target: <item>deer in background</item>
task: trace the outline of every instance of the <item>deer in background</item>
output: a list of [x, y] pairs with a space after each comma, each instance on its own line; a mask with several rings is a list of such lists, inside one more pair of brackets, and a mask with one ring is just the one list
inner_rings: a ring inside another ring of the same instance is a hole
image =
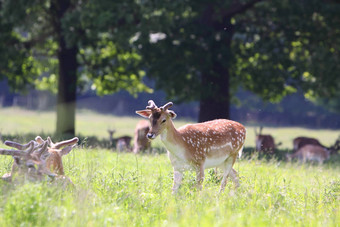
[[134, 135], [134, 145], [133, 152], [137, 154], [138, 153], [141, 151], [144, 151], [150, 148], [151, 146], [151, 142], [147, 137], [148, 131], [149, 133], [150, 126], [149, 122], [145, 120], [142, 120], [138, 122], [135, 128]]
[[334, 154], [336, 154], [338, 149], [336, 148], [340, 146], [340, 139], [338, 138], [333, 146], [329, 147], [327, 147], [321, 144], [317, 139], [308, 137], [298, 137], [293, 140], [293, 151], [297, 151], [298, 150], [304, 146], [309, 144], [310, 145], [314, 145], [331, 150], [331, 155]]
[[[255, 134], [256, 138], [255, 139], [256, 147], [256, 151], [261, 151], [267, 153], [272, 154], [275, 152], [276, 146], [274, 140], [274, 138], [270, 135], [263, 135], [262, 132], [263, 126], [261, 126], [259, 130], [259, 132], [258, 134], [255, 128]], [[280, 145], [281, 143], [277, 144]]]
[[[300, 163], [301, 162], [304, 163], [307, 161], [315, 161], [319, 163], [319, 164], [323, 164], [323, 162], [329, 159], [332, 154], [337, 154], [337, 153], [340, 148], [340, 141], [338, 138], [336, 141], [334, 145], [328, 148], [320, 144], [318, 140], [311, 138], [301, 137], [299, 137], [293, 140], [296, 141], [300, 141], [300, 144], [296, 142], [294, 145], [297, 144], [296, 148], [297, 147], [299, 147], [295, 153], [291, 154], [286, 154], [286, 157], [289, 162], [293, 159], [298, 159]], [[311, 144], [307, 144], [306, 142], [311, 142]], [[302, 140], [305, 138], [306, 138], [306, 140]], [[302, 144], [305, 143], [302, 147]]]
[[[4, 149], [0, 150], [0, 154], [11, 155], [13, 156], [15, 161], [12, 166], [12, 170], [10, 174], [5, 174], [2, 178], [6, 180], [11, 181], [13, 175], [17, 172], [21, 173], [26, 171], [18, 171], [26, 168], [27, 163], [32, 163], [37, 164], [38, 168], [34, 171], [29, 171], [29, 169], [25, 172], [32, 172], [35, 177], [34, 178], [40, 179], [39, 176], [46, 174], [50, 177], [59, 181], [73, 184], [71, 180], [65, 176], [64, 177], [64, 172], [62, 160], [62, 156], [67, 155], [76, 145], [79, 140], [77, 137], [69, 140], [62, 141], [54, 144], [49, 136], [45, 142], [40, 136], [37, 136], [35, 140], [23, 145], [12, 141], [5, 141], [5, 145], [18, 149], [16, 150], [6, 150]], [[34, 166], [31, 165], [31, 170]]]
[[129, 150], [130, 150], [130, 145], [132, 138], [133, 137], [127, 136], [122, 136], [117, 138], [113, 138], [113, 134], [117, 131], [109, 129], [108, 129], [110, 145], [112, 147], [114, 143], [116, 146], [116, 150], [120, 151]]
[[161, 140], [167, 149], [170, 160], [174, 170], [174, 177], [173, 192], [177, 192], [182, 181], [184, 171], [188, 170], [192, 170], [196, 171], [197, 188], [201, 189], [204, 178], [204, 169], [216, 167], [222, 168], [223, 172], [222, 183], [221, 181], [220, 192], [224, 190], [227, 177], [230, 176], [236, 187], [239, 186], [237, 172], [232, 168], [238, 155], [241, 155], [246, 135], [246, 130], [244, 126], [239, 123], [230, 120], [222, 119], [194, 124], [189, 124], [176, 129], [172, 121], [176, 116], [175, 112], [168, 109], [174, 105], [170, 102], [158, 108], [152, 100], [150, 100], [145, 110], [136, 111], [136, 113], [145, 118], [148, 118], [150, 122], [150, 130], [147, 137], [153, 141], [159, 134]]

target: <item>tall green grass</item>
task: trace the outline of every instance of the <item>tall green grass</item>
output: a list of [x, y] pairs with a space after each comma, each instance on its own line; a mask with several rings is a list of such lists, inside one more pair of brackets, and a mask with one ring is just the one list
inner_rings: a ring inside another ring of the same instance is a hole
[[[187, 172], [178, 194], [172, 196], [172, 168], [166, 154], [146, 155], [136, 155], [129, 153], [119, 153], [103, 149], [77, 148], [63, 158], [65, 173], [74, 181], [75, 187], [58, 187], [47, 182], [28, 182], [12, 185], [0, 180], [0, 226], [202, 226], [340, 226], [340, 167], [337, 162], [328, 162], [322, 166], [311, 164], [302, 165], [274, 160], [259, 159], [253, 156], [237, 161], [234, 167], [239, 173], [241, 186], [235, 191], [230, 181], [223, 193], [219, 193], [220, 178], [207, 169], [202, 192], [195, 189], [195, 173]], [[52, 133], [54, 129], [54, 113], [38, 113], [16, 109], [1, 109], [0, 113], [2, 134], [20, 135], [24, 133]], [[140, 118], [122, 118], [83, 111], [77, 114], [77, 133], [87, 136], [107, 137], [107, 127], [117, 128], [117, 135], [133, 135], [133, 127]], [[283, 147], [291, 148], [291, 139], [298, 135], [316, 135], [326, 145], [331, 144], [339, 134], [339, 131], [286, 128], [264, 128], [265, 132], [272, 133], [277, 138], [282, 138]], [[0, 175], [10, 171], [12, 161], [11, 157], [0, 156]], [[253, 128], [248, 128], [247, 146], [254, 147]], [[176, 120], [177, 127], [186, 122]], [[163, 147], [158, 140], [154, 146]]]
[[[254, 159], [237, 161], [235, 168], [239, 173], [241, 184], [239, 190], [234, 190], [232, 183], [228, 183], [226, 190], [219, 195], [219, 179], [210, 171], [206, 171], [206, 177], [202, 191], [197, 191], [194, 186], [195, 182], [193, 173], [187, 172], [183, 183], [178, 194], [172, 195], [171, 191], [172, 183], [172, 168], [166, 155], [136, 155], [129, 153], [117, 153], [106, 150], [90, 150], [76, 149], [68, 156], [64, 157], [65, 172], [72, 180], [77, 187], [59, 188], [44, 182], [38, 183], [30, 182], [13, 186], [0, 181], [0, 226], [160, 226], [281, 226], [338, 226], [340, 222], [340, 166], [326, 165], [322, 166], [290, 164], [279, 162]], [[0, 165], [8, 162], [1, 158]]]

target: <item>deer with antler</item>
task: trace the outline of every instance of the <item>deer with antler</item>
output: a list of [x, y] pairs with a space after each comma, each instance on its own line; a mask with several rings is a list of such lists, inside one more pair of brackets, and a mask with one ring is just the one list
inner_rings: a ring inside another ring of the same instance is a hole
[[174, 105], [171, 101], [163, 106], [158, 108], [152, 100], [150, 100], [145, 110], [136, 111], [136, 113], [145, 118], [148, 118], [150, 122], [150, 129], [147, 135], [149, 139], [154, 140], [159, 134], [161, 139], [168, 151], [168, 155], [174, 170], [174, 176], [173, 193], [177, 192], [182, 181], [184, 171], [188, 170], [192, 170], [196, 171], [197, 187], [201, 190], [204, 177], [204, 169], [215, 167], [219, 167], [223, 169], [223, 174], [220, 191], [223, 191], [226, 185], [226, 180], [229, 175], [237, 187], [239, 185], [238, 180], [237, 173], [233, 168], [237, 155], [241, 155], [246, 135], [246, 129], [242, 124], [230, 120], [222, 119], [193, 124], [189, 124], [176, 129], [172, 121], [176, 117], [176, 113], [168, 109]]
[[[45, 174], [54, 179], [62, 180], [69, 183], [73, 182], [65, 176], [64, 177], [64, 172], [62, 160], [62, 156], [68, 154], [74, 147], [78, 143], [78, 139], [76, 136], [75, 138], [57, 143], [53, 143], [49, 136], [45, 142], [40, 136], [37, 136], [35, 140], [23, 145], [12, 141], [5, 141], [5, 145], [18, 149], [16, 150], [0, 149], [0, 154], [7, 155], [12, 155], [14, 159], [14, 162], [12, 166], [12, 170], [10, 174], [5, 174], [3, 177], [4, 180], [11, 181], [13, 174], [18, 172], [21, 176], [22, 173], [27, 174], [32, 178], [41, 179], [41, 176]], [[36, 164], [38, 168], [34, 168]]]
[[0, 155], [9, 155], [13, 156], [14, 160], [11, 171], [11, 173], [4, 174], [2, 178], [3, 180], [11, 182], [14, 176], [22, 177], [29, 180], [41, 180], [45, 174], [53, 178], [55, 175], [46, 167], [46, 163], [44, 158], [46, 157], [47, 147], [48, 143], [46, 142], [39, 144], [34, 141], [30, 141], [30, 142], [24, 145], [9, 141], [6, 141], [5, 144], [13, 147], [18, 149], [17, 150], [7, 149], [0, 149]]

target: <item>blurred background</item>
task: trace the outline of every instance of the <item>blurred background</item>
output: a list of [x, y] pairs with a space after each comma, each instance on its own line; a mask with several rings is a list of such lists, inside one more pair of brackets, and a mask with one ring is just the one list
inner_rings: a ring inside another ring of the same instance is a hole
[[[187, 122], [200, 122], [218, 118], [230, 118], [251, 127], [265, 126], [264, 130], [277, 127], [297, 127], [333, 130], [325, 136], [329, 145], [339, 136], [340, 120], [340, 1], [334, 0], [226, 0], [222, 1], [204, 0], [166, 0], [162, 1], [148, 0], [126, 0], [122, 1], [100, 0], [20, 0], [16, 1], [1, 0], [0, 7], [0, 101], [2, 122], [0, 126], [3, 135], [26, 133], [54, 133], [63, 137], [69, 137], [81, 134], [105, 137], [107, 128], [115, 128], [118, 135], [131, 134], [137, 121], [123, 117], [135, 117], [135, 110], [144, 109], [149, 99], [153, 99], [158, 106], [172, 100], [175, 104], [173, 108], [180, 120]], [[91, 119], [99, 119], [91, 126], [84, 128], [81, 124], [90, 124]], [[307, 129], [304, 134], [321, 135], [316, 131], [312, 132]], [[21, 118], [26, 119], [26, 123], [19, 124]], [[77, 123], [77, 116], [84, 121]], [[291, 130], [288, 134], [298, 135]]]

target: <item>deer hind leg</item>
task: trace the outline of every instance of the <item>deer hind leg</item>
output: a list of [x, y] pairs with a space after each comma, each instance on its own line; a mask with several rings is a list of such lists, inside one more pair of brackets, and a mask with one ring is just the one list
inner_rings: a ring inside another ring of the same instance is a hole
[[229, 175], [231, 178], [234, 184], [235, 188], [238, 188], [240, 186], [239, 181], [238, 175], [237, 171], [233, 168], [232, 168]]
[[[227, 178], [230, 173], [232, 169], [232, 167], [235, 161], [236, 157], [229, 157], [224, 163], [222, 166], [223, 173], [222, 180], [220, 188], [220, 192], [223, 192], [227, 182]], [[231, 174], [231, 177], [234, 182], [236, 175], [237, 174], [233, 174], [235, 173]]]

